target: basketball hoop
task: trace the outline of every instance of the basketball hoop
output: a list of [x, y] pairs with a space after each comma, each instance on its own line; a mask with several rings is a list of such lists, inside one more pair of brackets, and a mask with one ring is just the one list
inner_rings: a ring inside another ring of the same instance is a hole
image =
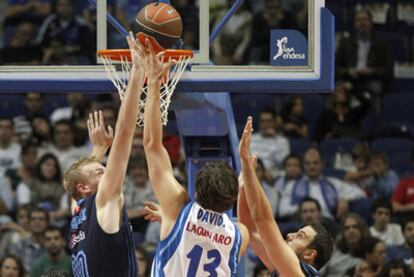
[[[158, 57], [164, 62], [171, 60], [173, 64], [167, 78], [169, 78], [162, 83], [160, 90], [160, 105], [162, 121], [162, 125], [166, 125], [168, 120], [168, 109], [171, 99], [172, 94], [175, 88], [190, 60], [193, 56], [193, 52], [190, 50], [177, 50], [169, 49], [158, 53]], [[122, 99], [127, 87], [128, 80], [132, 66], [131, 61], [130, 49], [112, 49], [110, 50], [98, 50], [97, 53], [98, 57], [102, 59], [108, 76], [118, 91], [121, 101]], [[147, 95], [147, 86], [143, 85], [137, 120], [137, 126], [144, 126], [144, 112]], [[119, 69], [117, 69], [115, 62], [119, 64]]]

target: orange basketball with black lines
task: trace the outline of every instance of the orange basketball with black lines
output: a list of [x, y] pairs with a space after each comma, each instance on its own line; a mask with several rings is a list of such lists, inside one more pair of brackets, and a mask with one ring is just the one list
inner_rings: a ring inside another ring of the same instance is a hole
[[141, 9], [136, 17], [138, 28], [136, 36], [142, 42], [144, 42], [146, 37], [148, 37], [157, 52], [170, 48], [177, 43], [181, 36], [182, 30], [182, 21], [178, 12], [171, 6], [165, 3], [158, 2], [146, 5], [145, 7]]

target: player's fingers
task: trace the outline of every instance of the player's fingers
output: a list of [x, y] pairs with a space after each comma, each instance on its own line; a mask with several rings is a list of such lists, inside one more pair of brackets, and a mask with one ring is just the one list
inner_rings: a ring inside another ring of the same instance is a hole
[[95, 128], [98, 128], [99, 127], [99, 123], [98, 112], [96, 111], [94, 111], [94, 124]]
[[89, 121], [88, 119], [89, 123], [89, 125], [91, 132], [94, 128], [93, 116], [92, 113], [89, 113]]
[[99, 125], [104, 127], [105, 126], [104, 122], [104, 118], [103, 113], [100, 109], [98, 113], [99, 121]]
[[112, 137], [113, 139], [114, 133], [113, 129], [109, 124], [108, 126], [108, 132], [111, 138]]

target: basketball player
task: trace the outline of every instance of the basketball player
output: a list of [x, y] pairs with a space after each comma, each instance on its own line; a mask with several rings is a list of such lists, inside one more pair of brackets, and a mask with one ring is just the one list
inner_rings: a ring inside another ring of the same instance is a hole
[[241, 181], [241, 186], [238, 205], [238, 213], [241, 222], [245, 224], [250, 231], [251, 245], [261, 260], [271, 272], [278, 272], [280, 277], [304, 277], [319, 276], [318, 271], [330, 259], [333, 249], [333, 240], [324, 228], [320, 225], [307, 225], [295, 232], [287, 235], [287, 241], [284, 240], [273, 216], [270, 204], [266, 197], [255, 171], [255, 161], [256, 157], [251, 155], [249, 150], [250, 146], [252, 127], [252, 119], [249, 117], [243, 133], [239, 148], [240, 157], [242, 166]]
[[248, 241], [248, 232], [245, 226], [239, 223], [233, 223], [224, 212], [234, 206], [238, 193], [238, 181], [235, 172], [224, 162], [208, 163], [197, 173], [195, 184], [196, 192], [195, 201], [190, 201], [188, 194], [174, 177], [173, 170], [169, 156], [162, 143], [162, 127], [160, 109], [160, 88], [162, 76], [167, 73], [170, 64], [164, 64], [157, 58], [151, 45], [148, 48], [150, 55], [145, 57], [148, 82], [148, 98], [145, 108], [143, 142], [148, 165], [150, 181], [157, 199], [160, 204], [161, 219], [160, 242], [157, 249], [152, 268], [152, 276], [236, 276], [239, 256], [244, 254]]
[[[127, 88], [120, 108], [113, 141], [106, 168], [94, 157], [81, 159], [72, 165], [64, 175], [64, 186], [66, 190], [78, 203], [71, 224], [71, 238], [70, 247], [72, 251], [72, 264], [74, 276], [118, 276], [122, 277], [137, 276], [136, 264], [133, 241], [130, 227], [124, 207], [123, 184], [131, 148], [133, 136], [135, 129], [141, 89], [144, 83], [145, 70], [140, 61], [147, 52], [139, 52], [137, 45], [141, 43], [135, 40], [132, 32], [127, 39], [131, 53], [133, 65]], [[89, 131], [103, 125], [103, 116], [95, 112], [95, 118], [90, 118], [88, 125]], [[105, 145], [104, 150], [108, 149], [109, 145]]]

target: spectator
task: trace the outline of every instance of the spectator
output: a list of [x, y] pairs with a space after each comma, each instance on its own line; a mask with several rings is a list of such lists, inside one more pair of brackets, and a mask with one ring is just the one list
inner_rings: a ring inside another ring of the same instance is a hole
[[151, 259], [149, 255], [146, 250], [142, 247], [138, 245], [135, 248], [135, 254], [137, 262], [138, 270], [138, 277], [148, 277], [150, 276], [151, 266]]
[[52, 145], [52, 129], [50, 125], [49, 121], [46, 117], [42, 116], [35, 116], [32, 120], [32, 127], [31, 125], [32, 131], [32, 135], [30, 139], [32, 142], [36, 144], [39, 148], [39, 152], [44, 153], [48, 151]]
[[292, 194], [293, 188], [297, 182], [301, 179], [302, 171], [302, 162], [301, 157], [295, 154], [289, 154], [285, 159], [283, 163], [284, 167], [285, 175], [277, 178], [275, 182], [275, 187], [279, 194], [278, 219], [280, 221], [287, 221], [293, 217], [297, 211], [297, 206], [291, 204]]
[[404, 243], [404, 239], [400, 224], [390, 223], [390, 221], [392, 214], [392, 207], [391, 203], [388, 199], [384, 198], [378, 198], [373, 202], [371, 210], [374, 223], [370, 228], [370, 232], [372, 236], [380, 239], [388, 246], [396, 245], [400, 245]]
[[40, 158], [37, 164], [36, 169], [35, 176], [28, 185], [29, 185], [31, 193], [31, 202], [37, 205], [42, 206], [49, 211], [53, 211], [59, 208], [61, 198], [64, 193], [64, 190], [61, 184], [62, 179], [62, 175], [58, 160], [53, 154], [47, 153]]
[[68, 120], [75, 121], [79, 119], [84, 120], [88, 114], [90, 103], [83, 93], [70, 93], [66, 95], [66, 98], [69, 106], [65, 107], [58, 108], [53, 111], [50, 117], [50, 120], [53, 124], [61, 120]]
[[2, 117], [0, 120], [0, 177], [4, 176], [7, 169], [16, 169], [20, 166], [20, 162], [21, 146], [18, 144], [13, 142], [13, 138], [14, 134], [13, 129], [13, 122], [11, 118], [6, 117]]
[[[405, 217], [414, 217], [414, 175], [401, 180], [398, 184], [393, 194], [392, 198], [392, 202], [395, 213], [400, 217], [404, 218]], [[411, 156], [412, 162], [414, 165], [414, 150]]]
[[339, 228], [335, 221], [326, 217], [323, 217], [322, 214], [321, 207], [319, 203], [316, 199], [309, 197], [305, 197], [301, 202], [299, 206], [299, 210], [300, 226], [297, 227], [308, 225], [315, 224], [319, 223], [325, 228], [332, 237], [332, 238], [336, 238], [339, 231]]
[[314, 139], [318, 141], [325, 139], [349, 137], [354, 137], [363, 138], [364, 134], [361, 128], [361, 122], [370, 105], [366, 94], [358, 95], [358, 99], [361, 105], [357, 107], [351, 107], [351, 87], [349, 83], [341, 82], [337, 82], [334, 92], [330, 96], [332, 100], [332, 107], [323, 111], [322, 112], [319, 117], [315, 128]]
[[30, 209], [29, 205], [23, 205], [18, 207], [16, 214], [17, 216], [17, 223], [11, 221], [1, 224], [0, 225], [0, 230], [2, 234], [0, 242], [0, 253], [6, 253], [7, 249], [9, 249], [12, 244], [16, 244], [20, 241], [29, 237], [30, 237], [30, 224], [29, 217]]
[[336, 76], [341, 79], [345, 79], [351, 81], [355, 84], [357, 91], [367, 91], [379, 95], [384, 94], [385, 86], [391, 76], [392, 66], [391, 53], [386, 42], [381, 38], [377, 34], [373, 29], [372, 15], [367, 9], [359, 9], [355, 15], [355, 34], [343, 37], [338, 44], [336, 55]]
[[[224, 27], [214, 41], [212, 45], [213, 54], [212, 59], [213, 62], [218, 65], [238, 65], [242, 64], [244, 59], [247, 48], [249, 46], [252, 34], [251, 31], [252, 14], [246, 9], [244, 3], [237, 10]], [[228, 10], [224, 10], [222, 14], [218, 15], [218, 19], [215, 25], [219, 24], [222, 18]], [[234, 0], [230, 0], [228, 5], [231, 6]]]
[[289, 137], [300, 138], [308, 138], [308, 124], [306, 119], [303, 114], [303, 99], [299, 96], [287, 97], [282, 114], [283, 126], [284, 134]]
[[405, 265], [403, 261], [399, 260], [389, 261], [384, 267], [380, 275], [382, 277], [408, 277], [412, 276], [412, 272], [407, 265]]
[[24, 113], [13, 118], [14, 126], [15, 133], [19, 136], [20, 141], [23, 142], [27, 141], [31, 134], [32, 133], [31, 122], [35, 116], [40, 116], [44, 113], [42, 112], [43, 100], [43, 95], [39, 93], [33, 92], [25, 94], [24, 101], [25, 111]]
[[34, 262], [31, 269], [30, 277], [41, 277], [45, 273], [49, 271], [54, 268], [60, 269], [61, 270], [72, 276], [72, 268], [71, 257], [65, 253], [65, 241], [64, 236], [59, 228], [53, 227], [48, 227], [45, 232], [45, 242], [44, 242], [47, 253]]
[[264, 9], [253, 17], [251, 35], [254, 39], [251, 41], [249, 57], [249, 64], [269, 64], [270, 56], [270, 30], [275, 29], [296, 29], [297, 26], [294, 15], [288, 11], [284, 10], [280, 0], [265, 0]]
[[[378, 276], [381, 272], [385, 257], [385, 246], [384, 242], [377, 238], [373, 237], [367, 237], [364, 242], [364, 261], [360, 262], [367, 266], [364, 271], [359, 267], [359, 273], [368, 274], [366, 273], [372, 274], [368, 276]], [[356, 271], [358, 271], [358, 266], [350, 269], [346, 271], [345, 277], [351, 277], [355, 276]], [[360, 276], [366, 276], [365, 274]]]
[[289, 204], [291, 208], [296, 207], [296, 210], [301, 201], [306, 197], [311, 197], [317, 200], [320, 204], [322, 208], [322, 215], [332, 219], [341, 217], [348, 212], [348, 201], [362, 198], [366, 196], [357, 186], [345, 183], [337, 178], [322, 176], [323, 162], [321, 154], [319, 150], [315, 148], [309, 148], [304, 155], [304, 163], [305, 175], [293, 186], [291, 200]]
[[33, 178], [35, 174], [35, 170], [37, 162], [37, 152], [38, 150], [36, 145], [30, 142], [22, 145], [21, 156], [21, 166], [15, 170], [14, 169], [10, 169], [6, 171], [5, 175], [11, 179], [12, 187], [15, 192], [15, 197], [18, 205], [26, 204], [30, 202], [30, 192], [28, 191], [28, 187], [20, 186], [20, 184], [27, 184], [28, 181]]
[[369, 146], [365, 143], [357, 143], [352, 149], [351, 153], [352, 157], [353, 167], [346, 173], [345, 177], [345, 181], [352, 183], [354, 183], [360, 187], [364, 191], [368, 192], [368, 187], [371, 182], [372, 184], [372, 173], [369, 167], [370, 154], [371, 155]]
[[389, 168], [389, 163], [387, 158], [384, 153], [375, 153], [370, 156], [369, 166], [374, 178], [368, 188], [370, 196], [375, 199], [380, 197], [384, 197], [389, 198], [391, 197], [399, 181], [399, 177], [393, 170]]
[[25, 272], [21, 259], [13, 255], [5, 255], [0, 261], [0, 276], [11, 277], [25, 277]]
[[15, 65], [20, 65], [39, 64], [42, 55], [41, 52], [42, 51], [40, 47], [34, 43], [35, 31], [35, 27], [32, 23], [28, 22], [23, 22], [18, 25], [16, 30], [11, 39], [10, 44], [3, 48], [0, 52], [0, 59], [4, 64]]
[[44, 234], [49, 222], [49, 217], [48, 213], [44, 210], [39, 208], [35, 208], [30, 213], [30, 229], [31, 235], [27, 238], [20, 241], [10, 246], [9, 253], [16, 255], [22, 259], [25, 270], [29, 272], [33, 263], [35, 259], [46, 253], [46, 249], [44, 247]]
[[144, 218], [144, 202], [149, 201], [154, 201], [155, 197], [150, 185], [149, 180], [147, 167], [146, 163], [144, 159], [140, 159], [138, 160], [130, 160], [128, 167], [128, 180], [125, 184], [124, 189], [124, 199], [125, 207], [127, 211], [128, 218], [130, 219], [134, 231], [137, 232], [145, 233], [148, 223]]
[[35, 24], [42, 22], [45, 17], [50, 14], [51, 10], [50, 0], [8, 0], [8, 6], [6, 6], [6, 10], [4, 14], [5, 18], [5, 22], [4, 23], [6, 26], [19, 24], [21, 22], [27, 21], [31, 22]]
[[337, 242], [336, 247], [330, 260], [324, 268], [320, 272], [322, 276], [329, 277], [343, 277], [347, 270], [359, 264], [362, 260], [364, 256], [364, 242], [367, 237], [369, 237], [369, 232], [367, 227], [362, 218], [355, 214], [349, 213], [342, 220], [340, 228], [340, 234]]
[[413, 273], [414, 271], [414, 218], [409, 218], [404, 222], [403, 226], [403, 230], [405, 242], [403, 244], [391, 246], [387, 248], [387, 260], [391, 261], [392, 260], [402, 260], [410, 268]]
[[251, 149], [252, 153], [256, 153], [258, 157], [262, 160], [266, 168], [270, 173], [272, 178], [274, 178], [280, 173], [281, 173], [283, 161], [290, 151], [290, 147], [288, 141], [284, 136], [277, 132], [276, 126], [277, 122], [276, 114], [271, 110], [264, 109], [260, 112], [259, 119], [259, 126], [260, 132], [252, 134], [251, 145]]
[[66, 120], [62, 120], [55, 123], [53, 127], [53, 142], [54, 144], [50, 147], [49, 151], [54, 154], [58, 158], [62, 171], [64, 171], [72, 164], [80, 158], [89, 154], [88, 148], [84, 147], [75, 147], [74, 142], [74, 135], [75, 129], [73, 125], [70, 121]]
[[55, 3], [55, 12], [47, 17], [40, 28], [37, 40], [44, 50], [42, 60], [43, 64], [88, 64], [93, 62], [94, 52], [93, 53], [94, 41], [94, 37], [92, 31], [92, 27], [87, 24], [86, 21], [74, 13], [74, 4], [72, 0], [57, 0]]

